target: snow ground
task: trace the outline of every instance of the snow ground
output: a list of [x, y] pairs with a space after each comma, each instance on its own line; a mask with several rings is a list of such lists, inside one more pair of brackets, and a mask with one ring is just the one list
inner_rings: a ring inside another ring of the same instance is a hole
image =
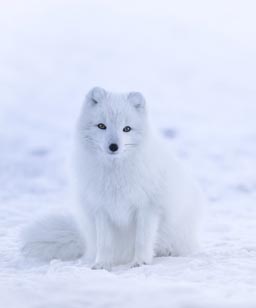
[[[57, 1], [8, 1], [1, 0], [0, 23], [0, 149], [0, 307], [16, 308], [137, 307], [256, 307], [256, 167], [256, 94], [255, 83], [256, 61], [256, 40], [255, 2], [250, 0], [180, 1], [119, 1], [115, 0]], [[110, 272], [89, 270], [80, 261], [72, 262], [53, 261], [49, 264], [40, 264], [22, 258], [19, 251], [19, 230], [41, 212], [52, 210], [63, 211], [61, 205], [66, 204], [67, 182], [64, 165], [69, 152], [74, 123], [85, 92], [95, 84], [116, 91], [141, 90], [148, 99], [152, 116], [152, 121], [181, 158], [190, 166], [195, 176], [200, 182], [209, 201], [202, 251], [194, 256], [183, 258], [157, 258], [153, 265], [134, 269], [122, 267]]]

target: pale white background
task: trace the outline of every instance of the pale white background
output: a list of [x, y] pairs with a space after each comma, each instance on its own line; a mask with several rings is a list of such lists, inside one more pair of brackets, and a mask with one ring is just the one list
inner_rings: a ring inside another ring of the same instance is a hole
[[[244, 0], [186, 1], [134, 1], [101, 0], [71, 1], [0, 1], [0, 307], [40, 308], [113, 307], [256, 307], [256, 89], [256, 36], [255, 1]], [[67, 181], [64, 165], [69, 152], [75, 121], [85, 94], [95, 84], [114, 91], [138, 90], [143, 92], [148, 102], [153, 124], [172, 146], [176, 154], [189, 166], [202, 187], [209, 202], [202, 251], [194, 256], [187, 258], [168, 258], [156, 259], [153, 265], [135, 269], [119, 268], [110, 273], [103, 271], [92, 271], [79, 262], [63, 263], [55, 260], [50, 264], [41, 264], [22, 258], [19, 251], [19, 230], [42, 212], [52, 210], [64, 211], [62, 205], [66, 202]]]

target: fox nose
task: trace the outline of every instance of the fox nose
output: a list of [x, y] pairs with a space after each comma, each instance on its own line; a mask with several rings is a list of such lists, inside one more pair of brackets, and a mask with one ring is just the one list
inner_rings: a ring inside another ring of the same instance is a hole
[[118, 149], [118, 145], [113, 143], [114, 144], [110, 144], [109, 148], [111, 152], [116, 152]]

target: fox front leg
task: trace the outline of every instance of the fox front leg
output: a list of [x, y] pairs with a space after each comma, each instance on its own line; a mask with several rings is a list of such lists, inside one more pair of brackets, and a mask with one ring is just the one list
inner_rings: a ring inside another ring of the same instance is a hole
[[112, 266], [113, 260], [113, 233], [111, 223], [109, 220], [108, 216], [104, 213], [97, 213], [95, 220], [96, 220], [96, 259], [92, 269], [104, 269], [110, 271]]
[[132, 267], [137, 267], [145, 264], [149, 264], [152, 262], [154, 253], [154, 248], [157, 235], [158, 226], [159, 218], [156, 212], [152, 210], [147, 208], [148, 209], [142, 209], [138, 210], [136, 217], [136, 228], [135, 245], [135, 249], [134, 258], [132, 263]]

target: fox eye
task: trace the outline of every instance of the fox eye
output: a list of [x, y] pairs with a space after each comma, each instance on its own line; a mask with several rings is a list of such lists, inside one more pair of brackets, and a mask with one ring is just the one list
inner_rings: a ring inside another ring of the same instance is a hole
[[131, 127], [129, 126], [127, 126], [123, 128], [123, 131], [126, 132], [130, 132], [131, 131]]
[[102, 123], [98, 124], [98, 126], [97, 124], [98, 128], [102, 129], [106, 129], [107, 127]]

